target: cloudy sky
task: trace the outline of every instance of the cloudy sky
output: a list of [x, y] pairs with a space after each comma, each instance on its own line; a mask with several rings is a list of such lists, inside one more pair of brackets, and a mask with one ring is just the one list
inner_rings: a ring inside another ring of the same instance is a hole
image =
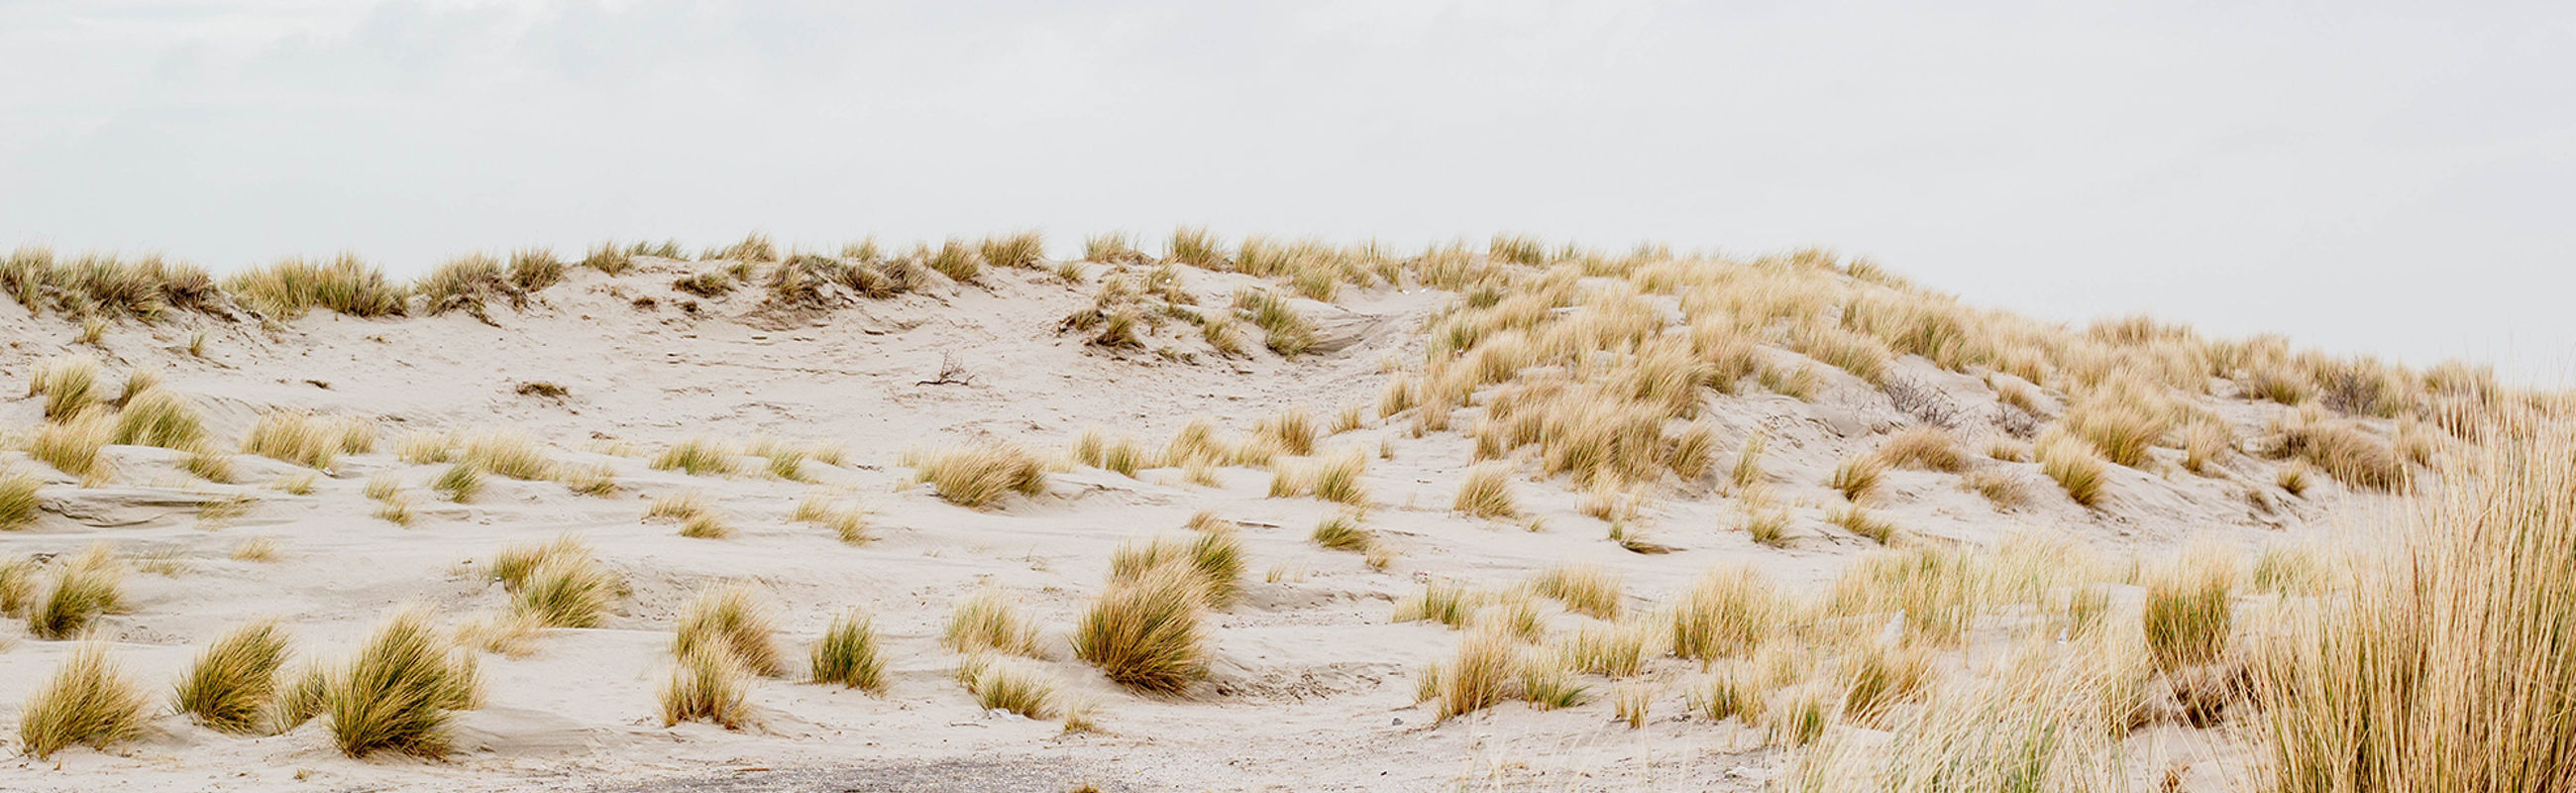
[[710, 243], [755, 229], [817, 246], [873, 233], [893, 241], [1034, 227], [1069, 249], [1084, 232], [1204, 223], [1218, 230], [1419, 242], [1511, 230], [1620, 247], [1647, 238], [1745, 253], [1822, 243], [1975, 300], [2066, 320], [2145, 310], [2220, 333], [2285, 332], [2306, 343], [2422, 363], [2456, 355], [2495, 360], [2526, 379], [2564, 383], [2576, 360], [2576, 12], [2559, 3], [1912, 3], [1396, 0], [1049, 2], [246, 2], [0, 0], [0, 246], [35, 241], [70, 250], [161, 251], [223, 270], [292, 253], [355, 249], [402, 273], [463, 251], [644, 236]]

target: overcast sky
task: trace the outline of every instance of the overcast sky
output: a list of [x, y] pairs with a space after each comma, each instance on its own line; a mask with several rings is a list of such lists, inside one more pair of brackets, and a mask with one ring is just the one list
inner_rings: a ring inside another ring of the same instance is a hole
[[651, 236], [706, 244], [761, 229], [786, 242], [833, 244], [871, 232], [892, 240], [1039, 227], [1060, 251], [1105, 228], [1159, 236], [1175, 225], [1406, 243], [1517, 230], [1617, 248], [1647, 238], [1744, 253], [1821, 243], [1971, 299], [2065, 320], [2144, 310], [2219, 333], [2284, 332], [2307, 344], [2422, 363], [2462, 354], [2556, 385], [2576, 366], [2576, 13], [2563, 3], [1910, 3], [1349, 0], [1345, 2], [796, 2], [0, 2], [0, 245], [36, 241], [67, 250], [160, 251], [223, 270], [290, 254], [356, 250], [403, 274], [463, 251]]

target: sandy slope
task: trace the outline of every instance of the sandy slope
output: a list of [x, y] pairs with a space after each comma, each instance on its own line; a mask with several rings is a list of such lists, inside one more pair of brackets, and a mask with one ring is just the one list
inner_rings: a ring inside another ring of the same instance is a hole
[[[157, 367], [233, 438], [263, 409], [293, 407], [378, 417], [389, 440], [408, 428], [519, 428], [551, 443], [558, 459], [612, 465], [623, 489], [610, 499], [576, 495], [553, 483], [498, 480], [470, 506], [423, 499], [424, 518], [408, 529], [372, 519], [360, 485], [389, 470], [417, 489], [444, 467], [404, 465], [386, 450], [348, 458], [308, 497], [263, 486], [294, 467], [242, 455], [244, 486], [209, 485], [180, 472], [170, 451], [118, 446], [119, 482], [88, 490], [13, 451], [0, 460], [59, 480], [43, 494], [62, 512], [0, 539], [0, 553], [65, 553], [104, 539], [130, 555], [176, 555], [185, 572], [129, 577], [132, 608], [104, 628], [131, 673], [159, 693], [202, 645], [236, 622], [276, 615], [293, 627], [302, 657], [338, 658], [391, 605], [421, 600], [458, 619], [506, 607], [500, 588], [461, 566], [507, 543], [582, 532], [634, 589], [603, 629], [551, 631], [531, 658], [484, 658], [491, 705], [463, 715], [463, 751], [448, 762], [344, 759], [312, 725], [275, 737], [227, 737], [165, 714], [144, 741], [108, 754], [82, 749], [0, 765], [0, 790], [585, 789], [717, 776], [751, 789], [1058, 789], [1083, 780], [1114, 790], [1425, 790], [1455, 786], [1756, 790], [1775, 760], [1750, 728], [1683, 719], [1679, 693], [1667, 690], [1642, 731], [1613, 723], [1607, 701], [1548, 713], [1517, 704], [1443, 727], [1412, 702], [1413, 669], [1446, 654], [1458, 635], [1437, 625], [1389, 623], [1390, 604], [1436, 574], [1501, 587], [1561, 561], [1595, 561], [1625, 572], [1633, 606], [1661, 601], [1716, 563], [1746, 560], [1795, 590], [1814, 591], [1868, 546], [1800, 506], [1793, 548], [1761, 548], [1736, 529], [1737, 508], [1702, 485], [1652, 504], [1645, 535], [1681, 551], [1651, 557], [1621, 550], [1560, 483], [1522, 481], [1518, 490], [1545, 530], [1457, 516], [1446, 510], [1472, 443], [1446, 432], [1419, 438], [1375, 423], [1322, 444], [1394, 451], [1370, 466], [1371, 522], [1401, 553], [1385, 573], [1305, 541], [1309, 527], [1338, 508], [1312, 499], [1266, 499], [1267, 471], [1224, 468], [1221, 489], [1181, 485], [1177, 471], [1056, 473], [1047, 494], [983, 513], [945, 504], [895, 462], [902, 449], [989, 435], [1057, 447], [1094, 423], [1157, 443], [1194, 415], [1236, 430], [1291, 404], [1321, 412], [1376, 399], [1385, 356], [1418, 356], [1417, 324], [1447, 297], [1432, 291], [1354, 293], [1338, 305], [1303, 303], [1343, 348], [1289, 362], [1268, 354], [1176, 364], [1147, 353], [1103, 354], [1054, 329], [1089, 293], [1032, 272], [995, 272], [988, 288], [954, 288], [827, 312], [765, 312], [748, 291], [683, 312], [666, 284], [680, 263], [613, 278], [582, 270], [526, 311], [368, 322], [319, 313], [273, 331], [198, 317], [112, 330], [103, 346], [110, 368]], [[2237, 481], [2269, 481], [2268, 463], [2238, 458], [2236, 481], [2113, 469], [2113, 504], [2091, 511], [2072, 505], [2028, 464], [2005, 464], [2031, 483], [2031, 505], [2002, 513], [1943, 473], [1893, 471], [1881, 510], [1917, 535], [1983, 544], [2020, 528], [2065, 532], [2109, 554], [2173, 545], [2205, 531], [2234, 542], [2371, 513], [2384, 503], [2327, 485], [2272, 512], [2247, 503]], [[1212, 617], [1220, 661], [1211, 681], [1183, 700], [1138, 698], [1073, 661], [1063, 639], [1119, 542], [1179, 528], [1202, 508], [1245, 523], [1251, 574], [1243, 604]], [[753, 578], [768, 588], [795, 653], [844, 607], [866, 606], [889, 641], [893, 686], [885, 698], [779, 679], [757, 687], [761, 727], [736, 734], [705, 725], [660, 726], [654, 702], [674, 618], [698, 585], [720, 578]], [[1100, 734], [1060, 734], [1058, 724], [980, 712], [951, 678], [956, 659], [936, 642], [950, 604], [986, 585], [1009, 590], [1048, 627], [1057, 673], [1099, 705]], [[1769, 474], [1789, 504], [1823, 504], [1832, 465], [1906, 421], [1877, 390], [1828, 367], [1830, 385], [1813, 404], [1759, 392], [1707, 399], [1727, 450], [1757, 427], [1770, 434]], [[635, 451], [701, 434], [739, 440], [755, 434], [846, 443], [850, 467], [808, 464], [812, 477], [872, 505], [876, 542], [855, 548], [784, 516], [814, 486], [756, 476], [711, 479], [649, 469]], [[73, 328], [0, 301], [0, 380], [13, 398], [36, 362], [72, 349]], [[743, 530], [732, 540], [690, 540], [639, 518], [648, 497], [702, 491]], [[0, 717], [8, 718], [71, 646], [21, 637], [0, 658]], [[1994, 401], [1982, 383], [1911, 358], [1899, 366], [1973, 407]], [[253, 495], [247, 515], [209, 523], [185, 505], [200, 496]], [[278, 537], [287, 558], [271, 565], [229, 560], [226, 552], [255, 534]], [[2197, 736], [2146, 733], [2137, 751], [2207, 759]], [[1246, 278], [1190, 270], [1188, 286], [1213, 305]], [[2215, 401], [2248, 434], [2278, 407]], [[33, 427], [35, 400], [0, 401], [0, 427]], [[923, 385], [951, 354], [973, 377], [968, 385]], [[514, 393], [527, 380], [570, 388], [561, 401]], [[212, 334], [207, 360], [181, 350], [196, 327]], [[1652, 678], [1678, 681], [1696, 670], [1671, 664]]]

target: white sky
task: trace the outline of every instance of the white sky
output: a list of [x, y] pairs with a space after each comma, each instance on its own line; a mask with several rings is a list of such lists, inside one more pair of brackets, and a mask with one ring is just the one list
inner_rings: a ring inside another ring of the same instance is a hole
[[1123, 228], [1154, 238], [1175, 225], [1405, 243], [1517, 230], [1618, 249], [1645, 238], [1745, 253], [1823, 243], [1974, 300], [2065, 320], [2142, 310], [2218, 333], [2286, 332], [2302, 343], [2423, 363], [2462, 354], [2556, 385], [2576, 367], [2576, 8], [2562, 3], [1907, 3], [1377, 0], [1066, 3], [248, 2], [0, 0], [0, 243], [171, 254], [222, 270], [298, 252], [359, 251], [404, 274], [468, 250], [644, 237], [715, 243], [760, 228], [789, 243], [832, 244], [871, 232], [892, 241], [1037, 227], [1067, 251], [1087, 232]]

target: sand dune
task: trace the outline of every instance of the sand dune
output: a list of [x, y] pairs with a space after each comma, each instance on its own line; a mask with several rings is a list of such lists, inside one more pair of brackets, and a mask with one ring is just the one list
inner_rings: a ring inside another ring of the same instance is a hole
[[[1693, 715], [1708, 665], [1655, 652], [1633, 676], [1579, 675], [1583, 704], [1555, 710], [1511, 700], [1447, 721], [1416, 689], [1476, 631], [1394, 618], [1402, 601], [1448, 580], [1534, 607], [1541, 647], [1602, 623], [1551, 600], [1503, 597], [1553, 567], [1589, 563], [1621, 577], [1616, 604], [1661, 647], [1673, 604], [1709, 571], [1745, 566], [1803, 603], [1823, 603], [1860, 560], [1896, 552], [1833, 521], [1853, 500], [1901, 532], [1893, 545], [2047, 568], [2032, 599], [1990, 595], [1963, 639], [1927, 644], [1938, 680], [1975, 681], [2050, 625], [2049, 604], [2102, 580], [2111, 622], [2134, 626], [2144, 596], [2134, 559], [2156, 564], [2195, 544], [2252, 556], [2292, 538], [2366, 539], [2399, 516], [2401, 497], [2317, 473], [2302, 494], [2282, 489], [2284, 461], [2248, 453], [2306, 410], [2388, 443], [2416, 421], [2251, 399], [2244, 372], [2213, 371], [2163, 396], [2232, 438], [2203, 472], [2186, 470], [2183, 423], [2156, 434], [2140, 465], [2106, 465], [2101, 501], [2081, 506], [2033, 462], [1988, 456], [2064, 419], [2093, 381], [2053, 363], [2029, 414], [2006, 406], [1999, 366], [1896, 353], [1870, 378], [1801, 354], [1777, 327], [1746, 334], [1756, 366], [1815, 378], [1806, 399], [1761, 384], [1768, 374], [1690, 385], [1660, 444], [1697, 427], [1713, 445], [1708, 472], [1597, 488], [1554, 474], [1539, 444], [1504, 451], [1518, 518], [1474, 518], [1452, 508], [1493, 401], [1522, 383], [1589, 375], [1627, 347], [1506, 374], [1433, 428], [1418, 409], [1379, 414], [1387, 383], [1464, 354], [1439, 333], [1490, 284], [1346, 283], [1330, 301], [1288, 298], [1319, 339], [1293, 358], [1260, 348], [1227, 356], [1178, 319], [1131, 347], [1101, 347], [1066, 319], [1102, 302], [1100, 283], [1146, 266], [1080, 265], [1081, 284], [1040, 268], [986, 268], [975, 283], [938, 282], [893, 296], [783, 306], [755, 282], [712, 298], [673, 285], [719, 264], [640, 256], [617, 276], [577, 267], [518, 308], [367, 319], [317, 309], [293, 320], [173, 310], [157, 321], [113, 320], [91, 344], [79, 319], [0, 300], [0, 379], [19, 384], [64, 356], [96, 357], [109, 395], [128, 371], [148, 370], [198, 409], [233, 482], [194, 475], [189, 451], [109, 444], [113, 475], [91, 482], [30, 457], [45, 399], [0, 401], [1, 467], [42, 480], [33, 521], [0, 535], [0, 555], [60, 561], [103, 541], [129, 566], [121, 605], [88, 630], [152, 700], [142, 733], [101, 750], [81, 746], [0, 765], [0, 787], [14, 790], [1065, 789], [1084, 782], [1106, 790], [1766, 789], [1796, 766], [1772, 721]], [[220, 733], [172, 710], [167, 692], [200, 651], [236, 624], [273, 617], [293, 636], [286, 673], [348, 657], [390, 609], [421, 603], [446, 627], [500, 621], [514, 607], [490, 565], [503, 546], [578, 534], [624, 586], [596, 627], [543, 629], [523, 638], [525, 654], [475, 651], [485, 702], [455, 713], [451, 751], [439, 759], [343, 755], [322, 718], [276, 734]], [[1239, 601], [1199, 617], [1210, 655], [1204, 675], [1176, 696], [1137, 693], [1076, 656], [1074, 636], [1122, 544], [1201, 535], [1188, 526], [1202, 510], [1231, 523], [1244, 561]], [[1008, 441], [1058, 460], [1092, 427], [1153, 453], [1199, 417], [1229, 443], [1293, 409], [1327, 426], [1312, 455], [1119, 472], [1060, 461], [1038, 492], [968, 509], [916, 479], [915, 451]], [[747, 724], [664, 723], [657, 695], [673, 670], [673, 630], [702, 587], [747, 581], [770, 610], [791, 671], [750, 681]], [[1084, 729], [981, 707], [956, 678], [964, 656], [942, 644], [954, 604], [999, 591], [1038, 627], [1037, 657], [1004, 661], [1053, 678]], [[2128, 783], [2220, 789], [2252, 767], [2227, 726], [2151, 718], [2120, 738]], [[453, 463], [405, 461], [406, 435], [447, 433], [441, 451], [490, 431], [525, 434], [556, 467], [605, 470], [612, 492], [488, 473], [461, 504], [432, 488]], [[284, 410], [364, 420], [377, 435], [367, 450], [340, 454], [300, 493], [284, 489], [316, 468], [233, 450], [264, 414]], [[1347, 452], [1366, 462], [1356, 481], [1379, 556], [1318, 547], [1310, 531], [1353, 507], [1310, 496], [1272, 497], [1273, 477]], [[806, 649], [851, 608], [871, 613], [887, 680], [882, 694], [806, 681]], [[1953, 468], [1892, 466], [1858, 499], [1830, 487], [1838, 467], [1925, 423], [1946, 424], [1965, 458]], [[1866, 609], [1835, 638], [1804, 638], [1781, 697], [1838, 679], [1843, 649], [1900, 634], [1905, 619]], [[0, 656], [0, 713], [16, 715], [80, 643], [21, 635]], [[1289, 280], [1182, 264], [1177, 288], [1208, 314], [1229, 314], [1233, 294]], [[1915, 696], [1883, 715], [1835, 717], [1829, 743], [1865, 753], [1925, 705]], [[652, 467], [654, 454], [693, 438], [725, 445], [739, 472], [701, 475]], [[653, 501], [693, 494], [732, 532], [723, 540], [682, 536], [679, 521], [644, 517]], [[1698, 311], [1684, 288], [1638, 294], [1653, 335], [1686, 336]], [[1691, 266], [1778, 269], [1836, 290], [1889, 292], [1844, 268], [1713, 262]], [[810, 497], [864, 512], [862, 543], [793, 514]], [[809, 451], [788, 480], [745, 451], [762, 438]], [[372, 482], [391, 481], [412, 511], [409, 526], [379, 517]], [[1567, 287], [1615, 292], [1654, 278], [1609, 267]], [[1729, 477], [1753, 437], [1762, 444], [1752, 487]], [[2021, 493], [2006, 506], [1964, 485], [1974, 475]], [[2124, 372], [2152, 346], [2103, 343]], [[1648, 703], [1640, 727], [1613, 717], [1622, 696]], [[1745, 526], [1771, 514], [1786, 536], [1765, 545]], [[272, 561], [233, 558], [254, 537], [274, 542]], [[1533, 322], [1571, 322], [1592, 304], [1576, 300]], [[1890, 389], [1936, 404], [1938, 417], [1900, 408]], [[1473, 259], [1536, 281], [1546, 268]], [[1330, 432], [1347, 406], [1359, 426]]]

